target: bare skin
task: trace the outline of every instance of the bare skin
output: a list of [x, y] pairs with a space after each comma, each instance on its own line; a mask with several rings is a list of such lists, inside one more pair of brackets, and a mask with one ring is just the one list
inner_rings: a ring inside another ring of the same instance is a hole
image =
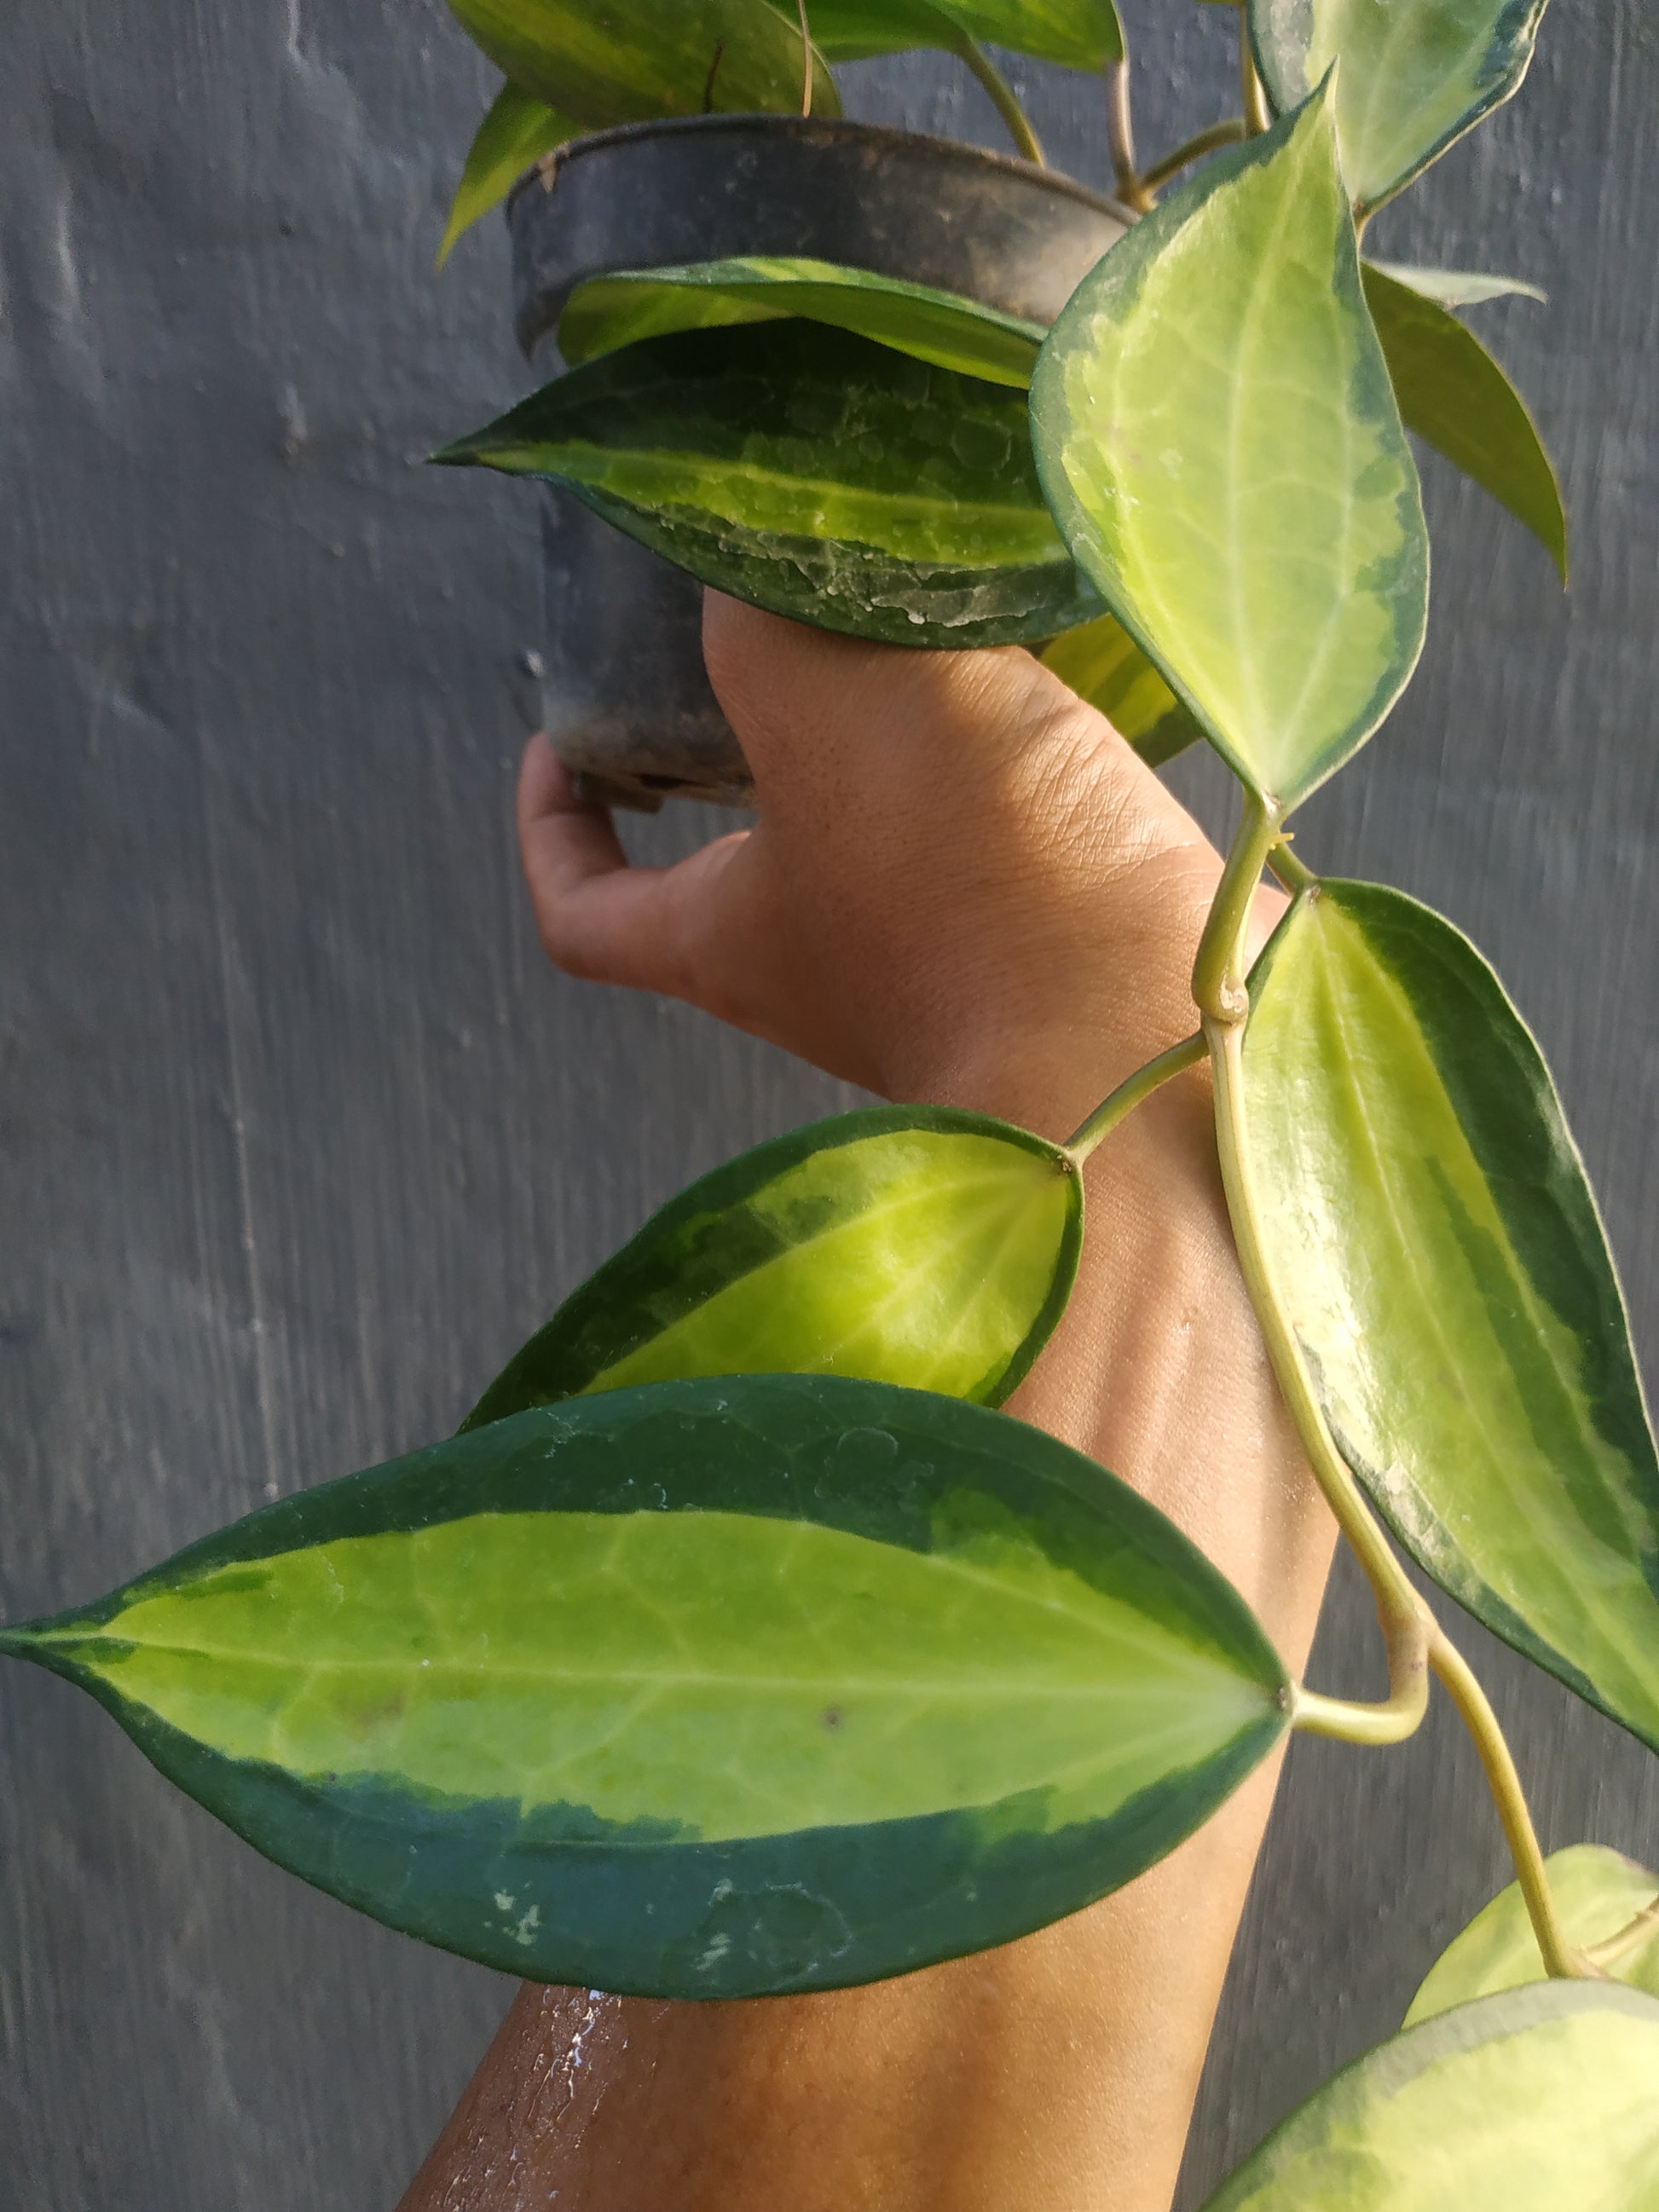
[[[581, 806], [543, 740], [532, 741], [520, 783], [525, 870], [549, 957], [568, 974], [674, 994], [889, 1097], [974, 1106], [1062, 1137], [1123, 1077], [1194, 1028], [1190, 965], [1220, 863], [1198, 827], [1102, 719], [1023, 653], [913, 653], [824, 636], [710, 597], [704, 633], [711, 677], [755, 770], [762, 819], [666, 872], [629, 869], [606, 817]], [[1273, 1793], [1265, 1771], [1170, 1859], [1092, 1910], [1008, 1948], [860, 1991], [723, 2005], [665, 2003], [526, 1986], [402, 2212], [1168, 2212], [1217, 1997]], [[1085, 1265], [1064, 1325], [1011, 1409], [1110, 1465], [1173, 1517], [1246, 1595], [1294, 1670], [1306, 1660], [1334, 1537], [1279, 1398], [1237, 1268], [1217, 1170], [1203, 1070], [1158, 1091], [1090, 1163]]]

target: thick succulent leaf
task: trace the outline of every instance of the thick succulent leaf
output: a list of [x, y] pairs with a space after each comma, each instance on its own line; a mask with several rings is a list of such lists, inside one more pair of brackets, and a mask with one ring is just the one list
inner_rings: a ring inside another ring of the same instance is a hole
[[1397, 891], [1329, 880], [1297, 901], [1256, 968], [1244, 1053], [1249, 1161], [1260, 1195], [1270, 1271], [1309, 1359], [1340, 1448], [1405, 1545], [1432, 1577], [1489, 1627], [1659, 1748], [1659, 1472], [1617, 1279], [1591, 1193], [1542, 1057], [1487, 964], [1449, 923]]
[[467, 155], [436, 260], [441, 268], [457, 240], [470, 227], [501, 202], [526, 168], [542, 155], [579, 134], [582, 127], [508, 82], [503, 85], [481, 125]]
[[1538, 537], [1567, 579], [1567, 523], [1557, 474], [1528, 410], [1499, 365], [1469, 330], [1443, 307], [1375, 267], [1364, 268], [1364, 288], [1405, 424], [1480, 483]]
[[[1112, 0], [809, 0], [810, 23], [815, 42], [831, 62], [864, 58], [926, 46], [952, 50], [963, 33], [1028, 55], [1083, 70], [1096, 70], [1124, 57], [1122, 33]], [[796, 15], [796, 0], [771, 0], [782, 14]]]
[[[450, 0], [454, 13], [467, 33], [514, 84], [588, 129], [657, 118], [704, 112], [799, 112], [804, 89], [804, 60], [798, 15], [792, 24], [764, 0]], [[822, 54], [814, 51], [812, 112], [830, 117], [840, 113], [838, 94]]]
[[1659, 2061], [1659, 2004], [1643, 1994], [1604, 1984], [1556, 1982], [1483, 1999], [1385, 2042], [1328, 2081], [1277, 2130], [1210, 2199], [1205, 2212], [1651, 2212], [1659, 2165], [1659, 2101], [1652, 2091]]
[[[1510, 1884], [1486, 1905], [1447, 1948], [1422, 1983], [1406, 2017], [1407, 2029], [1474, 1999], [1546, 1979], [1546, 1971], [1518, 1882]], [[1547, 1863], [1550, 1885], [1567, 1940], [1577, 1948], [1598, 1943], [1625, 1930], [1659, 1895], [1659, 1876], [1605, 1846], [1576, 1845], [1552, 1854]], [[1607, 1970], [1617, 1979], [1659, 1998], [1659, 1928], [1648, 1941]]]
[[1480, 304], [1504, 297], [1521, 296], [1541, 303], [1548, 298], [1542, 288], [1522, 278], [1487, 273], [1446, 270], [1409, 264], [1370, 261], [1364, 266], [1447, 308]]
[[1242, 1600], [1164, 1516], [1103, 1470], [1034, 1428], [959, 1401], [840, 1377], [754, 1376], [648, 1386], [528, 1413], [264, 1510], [93, 1607], [0, 1636], [0, 1647], [55, 1668], [97, 1695], [160, 1768], [276, 1861], [393, 1925], [498, 1967], [550, 1982], [709, 1998], [848, 1984], [1001, 1942], [1084, 1906], [1147, 1867], [1209, 1815], [1279, 1740], [1289, 1693], [1280, 1664]]
[[1474, 124], [1516, 91], [1530, 61], [1544, 0], [1248, 0], [1249, 27], [1258, 67], [1275, 110], [1283, 112], [1303, 100], [1337, 63], [1336, 118], [1344, 177], [1358, 209], [1370, 210], [1393, 196]]
[[1288, 809], [1337, 769], [1377, 725], [1409, 677], [1421, 645], [1426, 605], [1427, 547], [1415, 471], [1362, 292], [1352, 226], [1336, 169], [1326, 94], [1261, 137], [1218, 156], [1116, 244], [1079, 288], [1044, 344], [1032, 386], [1032, 419], [1038, 466], [1056, 517], [1078, 562], [1243, 779]]
[[643, 338], [675, 331], [798, 317], [854, 332], [925, 362], [1023, 391], [1028, 388], [1044, 329], [951, 293], [805, 257], [752, 257], [605, 275], [588, 279], [574, 289], [559, 325], [558, 343], [566, 362], [575, 365]]
[[1097, 708], [1149, 765], [1157, 768], [1205, 736], [1200, 727], [1132, 636], [1109, 614], [1054, 640], [1041, 654], [1042, 661], [1089, 703]]
[[1019, 393], [911, 358], [848, 331], [795, 319], [649, 338], [568, 372], [489, 427], [434, 457], [548, 477], [568, 485], [600, 514], [705, 582], [757, 605], [819, 627], [898, 644], [969, 647], [1043, 639], [1100, 612], [1100, 603], [1071, 560], [1045, 505], [1032, 461], [1024, 402]]
[[465, 1425], [471, 1427], [571, 1396], [650, 1382], [743, 1372], [838, 1373], [899, 1383], [985, 1403], [1000, 1404], [1025, 1373], [1063, 1312], [1076, 1269], [1083, 1226], [1082, 1183], [1073, 1162], [1060, 1149], [1008, 1124], [953, 1109], [893, 1107], [849, 1114], [764, 1144], [690, 1185], [574, 1293], [490, 1387]]

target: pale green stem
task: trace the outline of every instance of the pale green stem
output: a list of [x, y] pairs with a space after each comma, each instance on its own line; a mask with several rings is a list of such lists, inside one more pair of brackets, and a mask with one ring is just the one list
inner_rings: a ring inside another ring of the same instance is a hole
[[1129, 66], [1127, 58], [1108, 63], [1104, 72], [1107, 136], [1118, 196], [1126, 206], [1138, 212], [1148, 212], [1153, 202], [1137, 171], [1130, 95]]
[[1586, 1957], [1571, 1948], [1559, 1918], [1541, 1851], [1513, 1759], [1489, 1701], [1463, 1657], [1437, 1626], [1430, 1646], [1430, 1664], [1451, 1698], [1473, 1738], [1495, 1802], [1533, 1929], [1548, 1975], [1558, 1978], [1584, 1978], [1595, 1971]]
[[1181, 143], [1148, 168], [1138, 179], [1140, 189], [1146, 194], [1157, 191], [1186, 167], [1222, 147], [1243, 141], [1251, 133], [1243, 118], [1231, 118], [1217, 122]]
[[1080, 1165], [1131, 1112], [1158, 1088], [1205, 1058], [1209, 1048], [1201, 1031], [1160, 1054], [1118, 1085], [1084, 1122], [1062, 1147]]
[[1613, 1936], [1584, 1948], [1580, 1954], [1585, 1961], [1601, 1972], [1613, 1969], [1644, 1947], [1659, 1931], [1659, 1899], [1656, 1899]]
[[1243, 815], [1212, 907], [1196, 955], [1192, 987], [1194, 1000], [1205, 1023], [1241, 1024], [1249, 1010], [1243, 963], [1247, 927], [1261, 870], [1281, 833], [1278, 810], [1253, 793], [1246, 792]]
[[1009, 85], [978, 43], [964, 34], [951, 49], [972, 72], [989, 96], [1023, 156], [1037, 166], [1047, 166], [1043, 152], [1032, 125]]
[[1321, 879], [1293, 853], [1289, 833], [1285, 833], [1268, 854], [1267, 864], [1287, 890], [1294, 894], [1316, 888]]
[[813, 62], [807, 0], [798, 0], [798, 4], [803, 52], [803, 83], [801, 112], [803, 119], [809, 119], [811, 114], [813, 81]]
[[[1366, 1708], [1297, 1692], [1292, 1720], [1310, 1730], [1362, 1741], [1393, 1741], [1409, 1733], [1426, 1709], [1429, 1668], [1439, 1676], [1472, 1735], [1494, 1798], [1544, 1963], [1551, 1976], [1582, 1975], [1592, 1970], [1566, 1946], [1512, 1756], [1480, 1685], [1413, 1588], [1372, 1515], [1328, 1428], [1297, 1339], [1270, 1275], [1256, 1194], [1249, 1168], [1243, 1048], [1249, 995], [1240, 981], [1245, 933], [1259, 870], [1279, 836], [1276, 811], [1252, 797], [1248, 803], [1200, 948], [1194, 985], [1198, 997], [1200, 970], [1212, 984], [1218, 1012], [1204, 1012], [1212, 1062], [1217, 1136], [1223, 1179], [1241, 1267], [1275, 1374], [1316, 1481], [1371, 1588], [1388, 1647], [1391, 1695], [1383, 1705]], [[1235, 937], [1230, 948], [1221, 940], [1218, 921], [1224, 906]]]

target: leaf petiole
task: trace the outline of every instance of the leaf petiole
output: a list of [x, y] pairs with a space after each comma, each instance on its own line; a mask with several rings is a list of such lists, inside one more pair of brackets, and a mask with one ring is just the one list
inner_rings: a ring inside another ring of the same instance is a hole
[[[1218, 121], [1177, 145], [1139, 176], [1137, 187], [1143, 195], [1150, 195], [1172, 179], [1179, 172], [1206, 155], [1230, 144], [1239, 143], [1253, 134], [1243, 117], [1232, 117]], [[1138, 199], [1131, 204], [1139, 206], [1144, 203]]]
[[1080, 1165], [1127, 1116], [1158, 1088], [1206, 1056], [1209, 1048], [1201, 1030], [1157, 1056], [1120, 1084], [1060, 1147]]
[[1010, 86], [976, 40], [964, 33], [951, 48], [971, 71], [992, 100], [1022, 156], [1037, 167], [1047, 167], [1044, 153], [1031, 123]]

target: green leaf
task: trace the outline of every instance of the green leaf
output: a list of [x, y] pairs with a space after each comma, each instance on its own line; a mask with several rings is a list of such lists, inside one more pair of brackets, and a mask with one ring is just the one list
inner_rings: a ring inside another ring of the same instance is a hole
[[[832, 62], [866, 58], [924, 46], [952, 51], [962, 33], [1030, 56], [1085, 70], [1098, 70], [1125, 54], [1121, 26], [1111, 0], [808, 0], [813, 40]], [[772, 0], [782, 15], [794, 15], [796, 0]]]
[[[1518, 1883], [1511, 1883], [1485, 1907], [1445, 1951], [1420, 1986], [1405, 2020], [1407, 2028], [1480, 1997], [1546, 1979], [1546, 1972]], [[1659, 1876], [1604, 1846], [1577, 1845], [1553, 1853], [1547, 1862], [1551, 1889], [1568, 1942], [1581, 1948], [1621, 1933], [1659, 1894]], [[1659, 1943], [1650, 1938], [1608, 1970], [1620, 1981], [1659, 1998]]]
[[1364, 288], [1404, 422], [1492, 494], [1540, 540], [1567, 581], [1567, 523], [1557, 475], [1531, 415], [1500, 367], [1471, 331], [1444, 307], [1373, 266], [1364, 268]]
[[1071, 1449], [1013, 1419], [950, 1400], [840, 1377], [756, 1376], [653, 1385], [531, 1412], [264, 1510], [94, 1606], [0, 1636], [0, 1647], [63, 1673], [99, 1698], [161, 1769], [276, 1861], [392, 1924], [507, 1972], [581, 1985], [709, 1998], [847, 1985], [1002, 1942], [1079, 1908], [1133, 1877], [1207, 1818], [1281, 1738], [1288, 1691], [1281, 1666], [1243, 1601], [1157, 1509]]
[[1469, 128], [1516, 90], [1530, 63], [1543, 0], [1249, 0], [1249, 21], [1257, 65], [1275, 110], [1283, 112], [1303, 100], [1337, 64], [1336, 119], [1343, 173], [1356, 208], [1368, 212], [1392, 197]]
[[641, 339], [685, 330], [799, 318], [847, 330], [922, 361], [1023, 391], [1028, 388], [1044, 329], [961, 296], [856, 269], [802, 257], [752, 257], [604, 275], [588, 279], [574, 289], [559, 325], [558, 343], [567, 362], [576, 365]]
[[642, 341], [568, 372], [491, 425], [433, 458], [545, 477], [568, 485], [604, 517], [701, 580], [744, 600], [824, 629], [901, 644], [969, 647], [1047, 638], [1101, 611], [1054, 529], [1032, 465], [1024, 402], [1018, 393], [910, 358], [852, 333], [794, 319], [753, 326], [696, 331]]
[[1362, 292], [1352, 225], [1338, 177], [1324, 93], [1266, 135], [1216, 158], [1111, 248], [1073, 295], [1042, 348], [1031, 392], [1034, 439], [1042, 484], [1075, 558], [1238, 775], [1288, 810], [1338, 769], [1376, 727], [1408, 678], [1420, 648], [1426, 609], [1427, 550], [1417, 477]]
[[467, 156], [437, 257], [438, 266], [441, 268], [459, 238], [474, 223], [504, 199], [520, 176], [539, 157], [579, 134], [581, 127], [510, 84], [504, 83], [478, 130]]
[[1480, 304], [1504, 297], [1520, 296], [1541, 303], [1547, 301], [1547, 293], [1531, 282], [1513, 276], [1372, 261], [1364, 266], [1447, 308]]
[[[514, 84], [587, 130], [650, 118], [704, 112], [799, 112], [803, 90], [803, 53], [798, 19], [792, 24], [763, 0], [450, 0], [461, 26]], [[841, 112], [836, 86], [821, 53], [814, 50], [813, 113], [834, 117]]]
[[1000, 1404], [1026, 1372], [1063, 1312], [1076, 1270], [1084, 1222], [1081, 1179], [1065, 1152], [1010, 1125], [955, 1109], [890, 1106], [846, 1115], [763, 1145], [693, 1183], [581, 1285], [514, 1358], [468, 1419], [468, 1428], [568, 1397], [650, 1382], [741, 1372], [836, 1373], [899, 1383], [986, 1403]]
[[1368, 884], [1328, 882], [1297, 899], [1256, 968], [1244, 1052], [1249, 1158], [1272, 1276], [1310, 1361], [1339, 1446], [1396, 1534], [1428, 1573], [1484, 1624], [1659, 1748], [1659, 1473], [1617, 1279], [1592, 1195], [1541, 1055], [1489, 967], [1450, 924], [1400, 893]]
[[1157, 768], [1204, 737], [1204, 732], [1132, 637], [1109, 614], [1056, 638], [1042, 651], [1041, 660], [1087, 702], [1100, 711], [1149, 766]]
[[1204, 2212], [1650, 2212], [1659, 2162], [1659, 2102], [1652, 2091], [1659, 2059], [1659, 2003], [1632, 1990], [1586, 1982], [1557, 1982], [1484, 1999], [1387, 2041], [1335, 2076], [1279, 2126], [1211, 2198]]

